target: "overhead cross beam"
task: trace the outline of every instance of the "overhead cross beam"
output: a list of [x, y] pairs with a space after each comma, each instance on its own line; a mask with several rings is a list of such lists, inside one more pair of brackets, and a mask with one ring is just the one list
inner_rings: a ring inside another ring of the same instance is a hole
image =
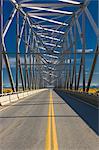
[[[73, 90], [79, 90], [81, 80], [81, 72], [83, 79], [82, 85], [83, 83], [83, 92], [88, 91], [91, 83], [98, 54], [96, 50], [91, 70], [88, 79], [88, 84], [85, 75], [86, 68], [85, 64], [86, 44], [85, 36], [86, 32], [85, 27], [85, 20], [87, 16], [89, 23], [92, 27], [94, 32], [97, 39], [96, 43], [98, 44], [98, 39], [99, 31], [97, 25], [90, 12], [88, 6], [89, 2], [86, 0], [82, 3], [77, 1], [71, 0], [60, 0], [56, 3], [34, 3], [33, 1], [27, 0], [25, 1], [23, 0], [19, 2], [15, 0], [10, 0], [14, 7], [3, 29], [3, 15], [2, 13], [3, 9], [2, 5], [3, 1], [1, 0], [0, 5], [0, 18], [1, 22], [0, 23], [0, 56], [0, 93], [4, 92], [3, 91], [3, 78], [2, 74], [3, 70], [2, 63], [4, 58], [8, 73], [12, 89], [19, 91], [19, 71], [21, 76], [22, 86], [23, 90], [30, 90], [34, 88], [39, 88], [45, 86], [42, 81], [48, 78], [47, 82], [51, 85], [54, 85], [61, 88], [62, 87]], [[16, 52], [16, 90], [15, 85], [12, 74], [13, 75], [6, 50], [6, 40], [4, 40], [8, 34], [7, 35], [8, 30], [12, 27], [11, 25], [14, 20], [14, 16], [17, 18], [16, 23], [17, 27], [16, 44], [17, 45]], [[77, 62], [77, 55], [78, 53], [77, 46], [79, 39], [81, 42], [81, 49], [80, 66]], [[24, 57], [21, 56], [21, 46], [24, 47]], [[79, 17], [80, 15], [82, 18], [82, 26]], [[87, 85], [87, 89], [86, 91], [85, 82]], [[71, 5], [72, 9], [69, 9]], [[48, 11], [50, 13], [48, 16]], [[79, 67], [76, 66], [79, 65]]]
[[39, 7], [32, 6], [31, 4], [21, 4], [21, 7], [26, 7], [27, 8], [39, 10], [51, 12], [59, 13], [59, 14], [72, 15], [73, 13], [74, 12], [67, 11], [63, 11], [49, 8]]
[[76, 5], [80, 5], [81, 3], [77, 1], [71, 0], [58, 0], [61, 2], [70, 3], [68, 4]]
[[57, 30], [48, 28], [42, 27], [37, 25], [37, 26], [32, 25], [33, 28], [37, 28], [37, 29], [46, 31], [53, 32], [60, 34], [63, 34], [66, 33], [60, 30]]
[[61, 25], [68, 26], [68, 24], [66, 23], [54, 20], [42, 17], [36, 16], [32, 13], [28, 13], [28, 14], [30, 17], [42, 20], [53, 23]]

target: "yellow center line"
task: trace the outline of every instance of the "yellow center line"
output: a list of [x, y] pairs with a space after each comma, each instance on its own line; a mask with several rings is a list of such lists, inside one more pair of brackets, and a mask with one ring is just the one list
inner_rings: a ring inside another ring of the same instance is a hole
[[[52, 91], [50, 91], [50, 101], [48, 111], [48, 121], [46, 135], [46, 139], [45, 150], [52, 150], [50, 149], [54, 150], [58, 150], [58, 148], [57, 135], [56, 128], [55, 117], [54, 108], [52, 95]], [[52, 126], [52, 131], [51, 129]]]
[[48, 115], [48, 121], [47, 126], [46, 139], [45, 150], [51, 150], [51, 106], [49, 102]]
[[[53, 99], [52, 99], [52, 139], [53, 139], [53, 150], [58, 150], [58, 142], [57, 141], [56, 123], [55, 123], [55, 117], [54, 118], [55, 114], [54, 114], [54, 105], [53, 105]], [[52, 94], [51, 94], [52, 95]], [[51, 97], [52, 97], [52, 96]]]

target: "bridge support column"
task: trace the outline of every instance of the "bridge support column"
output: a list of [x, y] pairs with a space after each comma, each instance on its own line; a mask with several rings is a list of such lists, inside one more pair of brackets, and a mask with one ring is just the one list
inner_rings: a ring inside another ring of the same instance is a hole
[[3, 92], [3, 63], [2, 65], [3, 57], [3, 53], [2, 55], [3, 49], [2, 41], [3, 35], [3, 0], [1, 0], [0, 3], [0, 94], [4, 93]]
[[83, 11], [82, 18], [82, 57], [83, 55], [82, 60], [83, 74], [83, 91], [85, 91], [85, 11]]
[[19, 43], [18, 45], [19, 39], [19, 11], [17, 10], [16, 23], [16, 47], [17, 45], [16, 50], [16, 91], [20, 90], [19, 89], [18, 85], [19, 81]]

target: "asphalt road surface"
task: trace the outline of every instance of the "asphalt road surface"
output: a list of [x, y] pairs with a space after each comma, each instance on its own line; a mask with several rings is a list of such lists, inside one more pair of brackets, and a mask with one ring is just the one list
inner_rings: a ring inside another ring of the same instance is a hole
[[98, 150], [99, 148], [99, 141], [98, 137], [94, 131], [80, 118], [78, 114], [74, 112], [68, 104], [58, 95], [53, 91], [51, 90], [47, 90], [33, 96], [30, 96], [7, 108], [4, 108], [0, 110], [0, 150]]

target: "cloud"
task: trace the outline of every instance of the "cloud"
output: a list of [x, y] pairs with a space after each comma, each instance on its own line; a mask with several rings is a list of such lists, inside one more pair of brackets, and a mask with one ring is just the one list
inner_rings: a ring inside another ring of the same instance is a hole
[[[93, 52], [93, 49], [85, 49], [85, 53], [89, 53]], [[77, 49], [78, 54], [79, 53], [82, 53], [82, 49]]]
[[99, 75], [99, 72], [94, 72], [95, 75]]
[[[16, 66], [16, 57], [9, 57], [9, 60], [8, 58], [10, 65], [11, 68], [15, 68]], [[20, 57], [21, 63], [22, 64], [24, 64], [24, 57]], [[6, 65], [3, 59], [3, 68], [6, 68]], [[30, 58], [28, 56], [27, 59], [27, 65], [29, 62]]]
[[[91, 83], [90, 87], [95, 86], [95, 87], [99, 87], [99, 84], [94, 82], [92, 83]], [[80, 83], [79, 86], [83, 86], [83, 83]], [[86, 81], [85, 86], [87, 86], [87, 82]]]

